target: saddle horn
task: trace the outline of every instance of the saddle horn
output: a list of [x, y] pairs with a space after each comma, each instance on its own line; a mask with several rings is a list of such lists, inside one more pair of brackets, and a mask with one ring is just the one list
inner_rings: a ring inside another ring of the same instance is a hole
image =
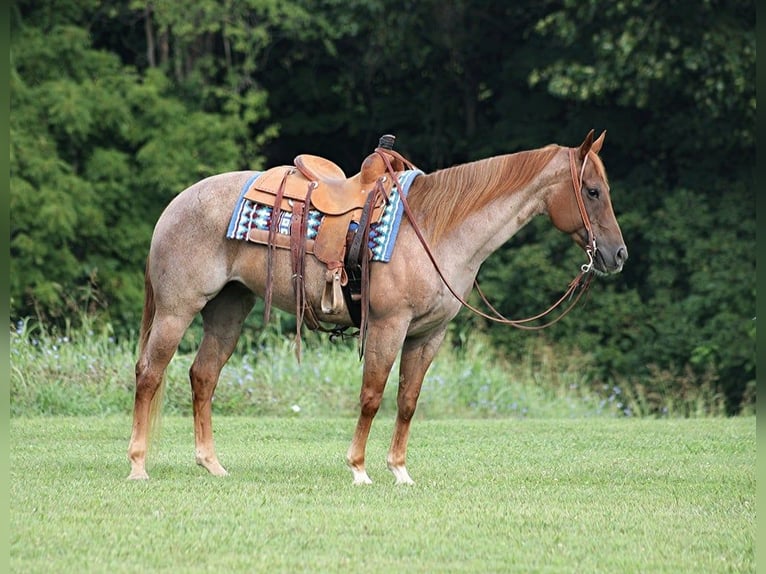
[[391, 134], [385, 134], [380, 137], [378, 147], [384, 149], [393, 150], [396, 137]]

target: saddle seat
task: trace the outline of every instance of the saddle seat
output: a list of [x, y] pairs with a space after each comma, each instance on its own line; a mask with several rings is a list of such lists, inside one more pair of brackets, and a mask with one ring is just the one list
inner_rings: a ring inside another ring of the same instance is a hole
[[362, 164], [360, 172], [348, 179], [341, 167], [330, 160], [322, 157], [308, 154], [301, 154], [295, 158], [294, 163], [298, 170], [310, 181], [314, 181], [318, 183], [312, 195], [312, 202], [319, 211], [328, 214], [340, 214], [350, 210], [363, 208], [369, 192], [380, 178], [387, 195], [392, 186], [386, 175], [386, 165], [376, 153], [368, 156]]
[[258, 203], [273, 206], [280, 187], [283, 185], [281, 209], [291, 211], [292, 200], [305, 202], [310, 184], [314, 182], [310, 200], [311, 207], [328, 216], [338, 216], [363, 208], [369, 193], [379, 179], [387, 196], [394, 184], [387, 175], [384, 161], [376, 154], [369, 155], [363, 163], [360, 172], [348, 179], [341, 167], [330, 160], [322, 157], [308, 154], [302, 154], [295, 157], [294, 166], [279, 166], [271, 168], [261, 175], [246, 194], [247, 198]]

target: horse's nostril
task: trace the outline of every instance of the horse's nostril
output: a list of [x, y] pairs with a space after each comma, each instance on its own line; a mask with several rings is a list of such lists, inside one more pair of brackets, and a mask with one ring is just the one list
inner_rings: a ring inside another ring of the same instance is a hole
[[621, 247], [617, 250], [616, 257], [617, 261], [623, 265], [628, 258], [628, 253], [626, 248], [625, 247]]

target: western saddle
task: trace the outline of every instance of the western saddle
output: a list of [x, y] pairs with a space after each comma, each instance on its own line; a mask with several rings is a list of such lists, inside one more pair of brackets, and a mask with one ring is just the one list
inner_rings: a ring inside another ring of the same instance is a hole
[[[321, 310], [326, 315], [339, 315], [346, 306], [363, 339], [369, 302], [368, 287], [370, 251], [368, 247], [370, 225], [380, 219], [395, 181], [396, 173], [416, 167], [393, 150], [394, 135], [383, 135], [373, 153], [365, 158], [358, 173], [348, 178], [339, 166], [326, 158], [307, 154], [297, 155], [292, 166], [276, 166], [262, 173], [245, 193], [245, 198], [272, 208], [268, 231], [251, 229], [247, 239], [269, 246], [268, 256], [264, 319], [268, 323], [271, 305], [274, 247], [291, 249], [296, 306], [298, 354], [300, 347], [300, 330], [304, 317], [310, 329], [329, 330], [322, 328], [311, 305], [307, 304], [304, 283], [305, 256], [310, 253], [326, 265], [325, 284], [321, 300]], [[319, 211], [322, 215], [315, 239], [306, 239], [309, 210]], [[289, 236], [277, 233], [282, 212], [291, 212]]]

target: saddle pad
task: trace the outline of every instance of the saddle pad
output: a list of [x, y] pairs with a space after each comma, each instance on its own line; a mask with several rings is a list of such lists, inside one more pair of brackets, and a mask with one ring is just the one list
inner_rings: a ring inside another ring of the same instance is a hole
[[[392, 188], [388, 202], [379, 221], [371, 225], [369, 241], [373, 261], [388, 262], [392, 253], [403, 213], [403, 207], [400, 193], [406, 197], [413, 179], [424, 172], [417, 170], [409, 170], [398, 173], [397, 185]], [[247, 240], [249, 230], [256, 229], [266, 231], [270, 230], [272, 208], [252, 201], [244, 197], [251, 184], [264, 172], [256, 172], [245, 183], [241, 191], [229, 224], [226, 238], [238, 240]], [[315, 239], [324, 214], [316, 210], [309, 210], [308, 217], [307, 239]], [[283, 235], [290, 235], [291, 212], [281, 211], [278, 232]]]

